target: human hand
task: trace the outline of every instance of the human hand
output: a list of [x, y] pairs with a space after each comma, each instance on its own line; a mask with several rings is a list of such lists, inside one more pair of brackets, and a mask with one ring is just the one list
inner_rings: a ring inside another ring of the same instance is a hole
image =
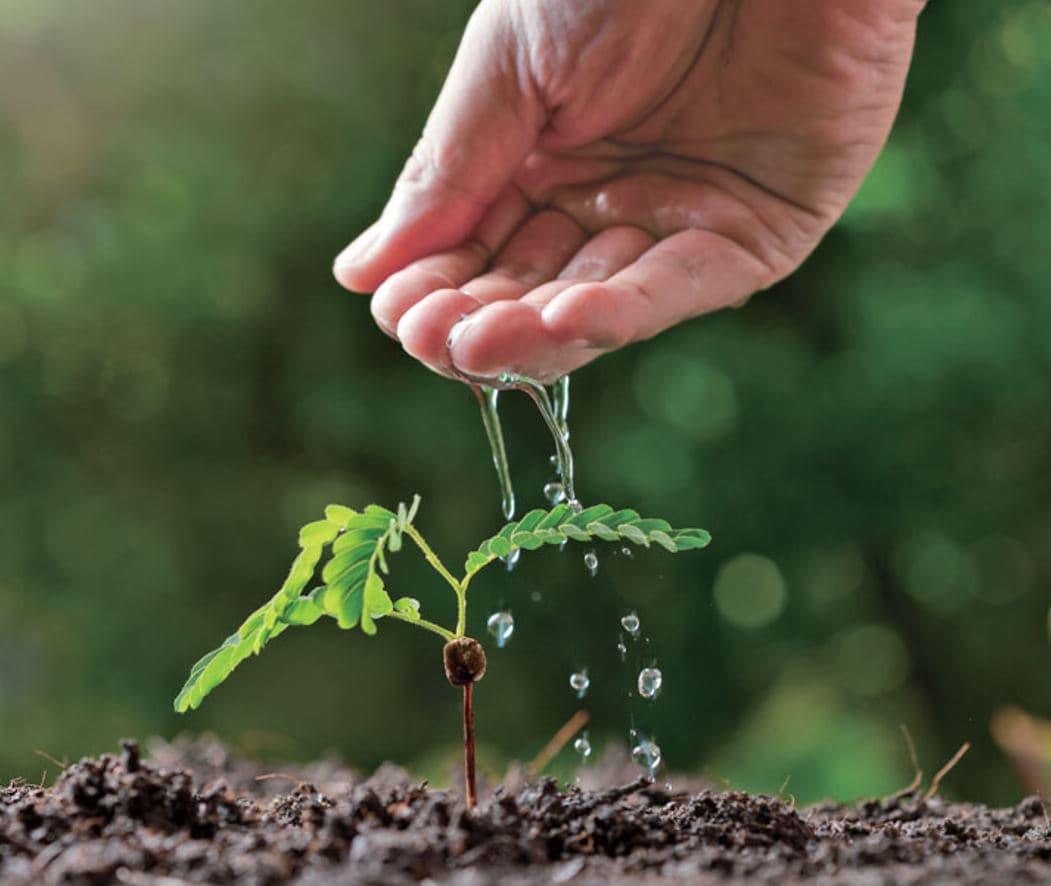
[[677, 322], [741, 302], [793, 272], [842, 213], [881, 149], [899, 106], [922, 0], [595, 0], [482, 0], [471, 20], [436, 105], [381, 217], [337, 257], [334, 274], [347, 289], [372, 293], [373, 317], [409, 353], [438, 372], [490, 378], [506, 370], [549, 381], [610, 350], [654, 335]]

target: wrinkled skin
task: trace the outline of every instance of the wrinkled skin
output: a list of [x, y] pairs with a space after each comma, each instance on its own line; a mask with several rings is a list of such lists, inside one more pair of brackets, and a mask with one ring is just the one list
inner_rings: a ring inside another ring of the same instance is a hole
[[548, 381], [613, 349], [654, 335], [680, 321], [742, 302], [794, 271], [846, 208], [887, 138], [901, 99], [922, 0], [575, 0], [482, 0], [470, 22], [438, 101], [381, 217], [336, 259], [335, 275], [348, 290], [371, 292], [373, 317], [413, 356], [437, 371], [489, 378], [507, 369]]

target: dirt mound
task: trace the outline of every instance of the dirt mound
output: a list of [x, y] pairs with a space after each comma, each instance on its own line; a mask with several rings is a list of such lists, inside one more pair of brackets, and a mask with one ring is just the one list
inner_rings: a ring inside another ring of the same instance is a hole
[[1051, 827], [1040, 800], [1034, 797], [1012, 808], [995, 809], [908, 796], [844, 807], [827, 805], [799, 811], [777, 798], [730, 792], [675, 794], [642, 780], [603, 791], [563, 789], [547, 778], [513, 791], [499, 790], [470, 813], [457, 794], [412, 784], [400, 770], [385, 767], [365, 781], [335, 764], [318, 764], [297, 775], [314, 779], [296, 785], [283, 777], [257, 782], [258, 768], [230, 756], [219, 745], [160, 746], [154, 762], [141, 762], [137, 745], [126, 741], [121, 754], [79, 761], [47, 789], [18, 782], [0, 790], [0, 883], [277, 883], [292, 880], [310, 884], [410, 882], [425, 879], [457, 883], [650, 882], [661, 877], [697, 883], [741, 881], [785, 884], [811, 880], [846, 884], [1051, 882]]

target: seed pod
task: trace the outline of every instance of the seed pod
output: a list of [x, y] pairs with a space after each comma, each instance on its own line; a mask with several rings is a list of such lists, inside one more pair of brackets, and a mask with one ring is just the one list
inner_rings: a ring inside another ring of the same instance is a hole
[[445, 645], [443, 653], [445, 672], [450, 683], [455, 686], [463, 686], [479, 681], [486, 673], [486, 656], [482, 645], [475, 639], [468, 637], [461, 637], [450, 641]]

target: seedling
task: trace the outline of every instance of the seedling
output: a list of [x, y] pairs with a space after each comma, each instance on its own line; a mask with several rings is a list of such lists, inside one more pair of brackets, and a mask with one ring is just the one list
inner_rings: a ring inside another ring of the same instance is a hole
[[[674, 529], [663, 519], [642, 519], [637, 512], [601, 504], [582, 509], [564, 503], [547, 511], [538, 509], [507, 525], [467, 555], [462, 579], [453, 576], [414, 525], [420, 500], [417, 495], [409, 508], [400, 503], [396, 512], [371, 504], [361, 512], [337, 504], [327, 507], [324, 519], [306, 524], [299, 533], [300, 550], [282, 587], [217, 648], [197, 661], [173, 705], [181, 713], [194, 708], [248, 656], [255, 654], [291, 625], [311, 625], [324, 617], [332, 617], [343, 630], [359, 627], [366, 634], [374, 636], [380, 619], [394, 619], [435, 634], [445, 641], [443, 656], [446, 676], [451, 684], [463, 690], [466, 801], [470, 808], [476, 804], [474, 746], [473, 685], [485, 675], [486, 657], [481, 643], [466, 635], [468, 588], [473, 578], [485, 567], [518, 549], [535, 550], [544, 545], [594, 541], [623, 542], [649, 547], [651, 542], [673, 553], [707, 546], [711, 537], [702, 529]], [[410, 597], [391, 598], [383, 577], [389, 573], [388, 556], [401, 550], [405, 538], [409, 538], [456, 595], [457, 621], [452, 629], [422, 618], [419, 601]], [[320, 574], [321, 584], [307, 590], [326, 555]]]

